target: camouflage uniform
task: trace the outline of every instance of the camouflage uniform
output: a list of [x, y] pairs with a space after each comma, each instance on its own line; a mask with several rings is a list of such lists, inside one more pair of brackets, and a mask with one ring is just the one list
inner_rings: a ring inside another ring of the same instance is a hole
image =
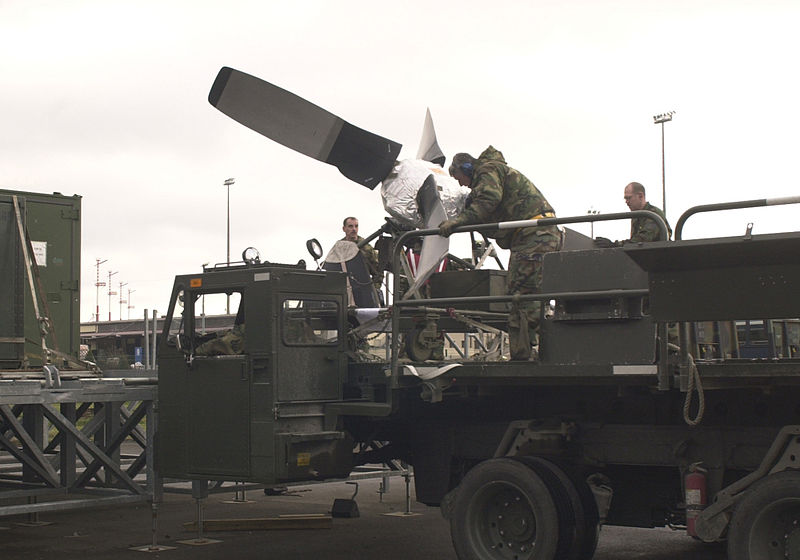
[[198, 346], [194, 352], [198, 355], [210, 356], [223, 355], [232, 355], [241, 354], [244, 349], [244, 339], [245, 327], [242, 323], [241, 325], [236, 325], [230, 330], [219, 333], [213, 338]]
[[[533, 183], [518, 171], [507, 166], [501, 152], [490, 146], [479, 156], [472, 175], [470, 201], [464, 211], [454, 220], [456, 225], [511, 221], [555, 216], [553, 209]], [[528, 294], [538, 292], [542, 277], [542, 258], [544, 253], [556, 251], [560, 248], [561, 234], [556, 226], [541, 227], [499, 231], [493, 234], [499, 246], [511, 250], [508, 269], [507, 286], [509, 294]], [[538, 344], [538, 330], [541, 313], [541, 303], [537, 301], [512, 302], [509, 318], [509, 333], [512, 360], [524, 360], [530, 358], [531, 346]]]
[[[651, 219], [644, 217], [638, 217], [631, 220], [631, 233], [630, 242], [650, 242], [659, 240], [660, 231], [656, 223]], [[663, 211], [648, 202], [642, 209], [643, 210], [654, 212], [662, 218], [667, 225], [668, 233], [671, 237], [672, 231]]]
[[[631, 219], [631, 239], [618, 244], [641, 242], [651, 242], [660, 240], [660, 230], [654, 221], [645, 217], [639, 217]], [[677, 323], [668, 323], [667, 328], [668, 341], [673, 344], [680, 345], [679, 336]], [[654, 212], [662, 218], [667, 226], [668, 236], [671, 237], [672, 231], [664, 213], [660, 208], [656, 207], [648, 202], [642, 209], [643, 210]]]

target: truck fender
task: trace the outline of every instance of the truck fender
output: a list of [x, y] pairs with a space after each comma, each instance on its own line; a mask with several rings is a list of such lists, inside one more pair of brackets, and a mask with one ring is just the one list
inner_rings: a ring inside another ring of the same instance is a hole
[[698, 538], [706, 542], [715, 542], [722, 537], [730, 522], [732, 509], [739, 500], [754, 483], [769, 475], [789, 469], [796, 469], [800, 467], [800, 425], [789, 425], [783, 427], [778, 434], [756, 470], [721, 490], [716, 494], [712, 503], [698, 515], [695, 526]]

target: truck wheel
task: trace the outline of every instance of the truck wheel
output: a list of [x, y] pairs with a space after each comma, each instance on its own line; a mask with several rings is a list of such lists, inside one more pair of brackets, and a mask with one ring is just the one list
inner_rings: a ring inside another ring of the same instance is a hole
[[[578, 554], [583, 535], [582, 517], [583, 517], [582, 507], [576, 491], [567, 477], [558, 467], [549, 461], [533, 456], [519, 457], [519, 460], [526, 464], [539, 476], [549, 489], [554, 502], [558, 517], [559, 527], [558, 544], [556, 554], [556, 558], [567, 560], [578, 560]], [[578, 535], [579, 519], [581, 531]]]
[[730, 560], [800, 560], [800, 471], [785, 471], [765, 477], [750, 488], [735, 507], [729, 529], [728, 546], [728, 556]]
[[582, 505], [584, 516], [583, 520], [584, 524], [584, 536], [579, 557], [582, 560], [590, 560], [594, 555], [598, 544], [601, 526], [599, 516], [597, 502], [591, 489], [585, 478], [575, 473], [567, 473], [578, 493]]
[[550, 491], [542, 478], [527, 465], [515, 459], [500, 458], [482, 462], [469, 471], [461, 482], [455, 501], [451, 521], [451, 535], [456, 552], [460, 560], [551, 560], [557, 557], [559, 528], [558, 512]]
[[593, 557], [599, 537], [599, 520], [596, 503], [587, 483], [578, 476], [569, 476], [561, 467], [546, 459], [530, 456], [521, 459], [538, 473], [551, 491], [559, 514], [560, 536], [558, 557], [570, 560], [589, 560]]

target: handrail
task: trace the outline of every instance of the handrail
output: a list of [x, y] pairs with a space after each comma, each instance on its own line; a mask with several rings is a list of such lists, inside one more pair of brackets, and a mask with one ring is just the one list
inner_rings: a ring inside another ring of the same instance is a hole
[[793, 196], [791, 197], [781, 197], [769, 199], [760, 199], [703, 205], [699, 205], [688, 209], [682, 214], [677, 223], [675, 231], [675, 240], [681, 240], [683, 227], [688, 218], [697, 213], [724, 210], [780, 205], [800, 203], [800, 196]]
[[[560, 218], [545, 218], [459, 226], [453, 229], [453, 233], [477, 231], [517, 229], [531, 227], [541, 227], [565, 224], [618, 220], [639, 217], [646, 217], [654, 221], [658, 225], [661, 239], [668, 239], [669, 235], [665, 221], [656, 213], [644, 210], [622, 213], [585, 215], [580, 216]], [[397, 301], [392, 304], [391, 311], [391, 331], [393, 335], [391, 341], [391, 373], [392, 385], [396, 386], [399, 380], [399, 339], [398, 334], [400, 326], [400, 311], [402, 307], [419, 305], [423, 303], [448, 303], [452, 298], [437, 298], [433, 300], [419, 300]], [[396, 240], [393, 250], [392, 261], [395, 266], [395, 271], [403, 248], [407, 239], [439, 234], [438, 228], [430, 228], [405, 232]], [[462, 298], [466, 301], [480, 300], [484, 302], [491, 300], [496, 301], [523, 301], [547, 297], [552, 298], [552, 294], [522, 294], [501, 296], [480, 296], [473, 298]], [[399, 288], [399, 274], [394, 274], [393, 292], [397, 295]], [[609, 291], [603, 294], [608, 295]]]
[[[657, 224], [661, 238], [669, 239], [668, 229], [664, 220], [656, 213], [644, 210], [629, 212], [578, 216], [559, 218], [546, 218], [489, 223], [459, 226], [453, 229], [453, 233], [476, 231], [483, 231], [517, 229], [532, 227], [543, 227], [555, 225], [629, 219], [640, 217], [646, 217], [652, 220]], [[393, 261], [397, 258], [407, 239], [415, 237], [420, 237], [430, 235], [438, 235], [438, 228], [410, 230], [402, 234], [397, 240], [394, 248]]]

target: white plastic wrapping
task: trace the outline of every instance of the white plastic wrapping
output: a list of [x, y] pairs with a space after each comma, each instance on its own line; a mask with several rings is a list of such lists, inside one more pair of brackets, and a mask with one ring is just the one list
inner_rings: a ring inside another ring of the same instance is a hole
[[433, 173], [436, 183], [438, 192], [448, 218], [453, 219], [463, 210], [466, 199], [470, 191], [469, 187], [463, 187], [443, 169], [437, 165], [423, 160], [404, 160], [397, 163], [392, 172], [382, 183], [381, 194], [385, 210], [403, 224], [421, 229], [425, 227], [417, 206], [416, 197], [418, 190], [429, 175]]

